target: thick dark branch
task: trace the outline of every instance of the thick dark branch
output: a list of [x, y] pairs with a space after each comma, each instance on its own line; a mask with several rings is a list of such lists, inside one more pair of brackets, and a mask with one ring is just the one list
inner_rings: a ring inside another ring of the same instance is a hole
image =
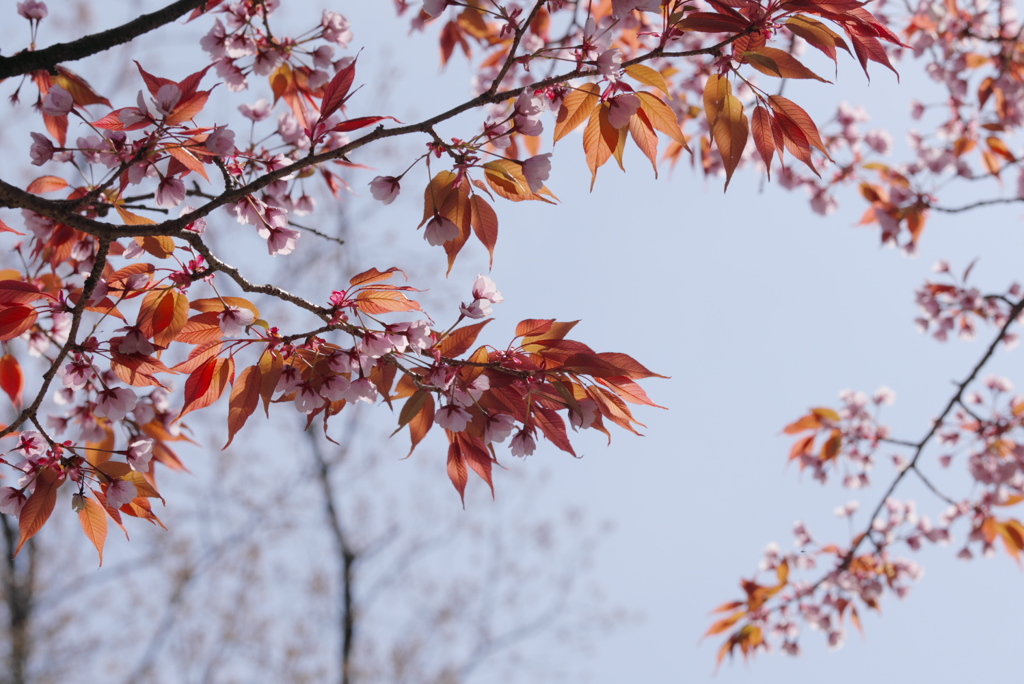
[[120, 26], [94, 34], [89, 35], [67, 43], [59, 43], [40, 50], [32, 51], [24, 51], [10, 57], [0, 57], [0, 80], [38, 70], [51, 70], [58, 64], [82, 59], [105, 51], [117, 45], [129, 42], [135, 38], [174, 21], [188, 12], [204, 4], [207, 0], [179, 0], [158, 11], [141, 16]]

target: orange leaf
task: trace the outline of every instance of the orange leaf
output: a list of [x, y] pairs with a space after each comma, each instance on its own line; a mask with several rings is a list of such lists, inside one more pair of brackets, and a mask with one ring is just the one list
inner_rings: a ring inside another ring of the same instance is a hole
[[168, 146], [163, 149], [171, 155], [175, 159], [188, 169], [201, 175], [204, 179], [209, 180], [206, 170], [202, 161], [186, 148], [181, 146]]
[[423, 439], [434, 423], [434, 413], [435, 409], [433, 396], [428, 394], [424, 402], [422, 409], [411, 418], [408, 424], [411, 438], [411, 446], [409, 456], [418, 444]]
[[399, 311], [417, 311], [421, 309], [418, 302], [409, 299], [403, 293], [391, 290], [363, 290], [357, 294], [353, 303], [355, 307], [364, 312], [373, 315]]
[[38, 194], [56, 191], [68, 187], [67, 181], [59, 177], [47, 175], [37, 178], [30, 183], [26, 189], [28, 193]]
[[184, 327], [188, 319], [189, 303], [188, 298], [176, 290], [170, 289], [161, 291], [157, 290], [150, 291], [143, 300], [137, 325], [145, 337], [153, 339], [156, 344], [162, 347], [167, 347]]
[[670, 89], [662, 73], [648, 66], [641, 64], [633, 64], [624, 69], [625, 73], [636, 81], [660, 89], [670, 100], [672, 97]]
[[706, 84], [704, 92], [705, 111], [711, 132], [724, 164], [726, 175], [726, 189], [744, 151], [748, 135], [748, 125], [742, 102], [732, 94], [732, 87], [727, 78], [713, 74]]
[[158, 259], [162, 259], [170, 257], [173, 253], [175, 249], [174, 243], [172, 238], [168, 236], [138, 236], [132, 239], [145, 251]]
[[493, 267], [493, 256], [498, 234], [498, 219], [495, 211], [481, 195], [472, 195], [471, 200], [471, 223], [476, 236], [488, 251], [490, 259], [490, 267]]
[[554, 134], [555, 143], [584, 122], [591, 114], [599, 100], [600, 87], [595, 83], [587, 83], [569, 93], [564, 99], [558, 113]]
[[437, 343], [436, 349], [441, 356], [449, 358], [455, 358], [463, 354], [472, 346], [483, 327], [494, 319], [487, 319], [478, 323], [467, 325], [457, 329], [448, 334], [444, 339]]
[[115, 205], [115, 208], [120, 216], [125, 225], [149, 225], [157, 223], [154, 220], [134, 214], [120, 206]]
[[609, 103], [603, 103], [593, 110], [584, 131], [583, 144], [588, 166], [592, 174], [591, 187], [592, 192], [595, 183], [598, 169], [607, 162], [618, 145], [619, 135], [619, 130], [613, 127], [608, 119]]
[[15, 552], [16, 556], [25, 542], [36, 534], [44, 525], [52, 513], [56, 501], [57, 491], [63, 479], [63, 473], [47, 466], [39, 470], [33, 483], [34, 491], [25, 503], [19, 516], [20, 538]]
[[262, 380], [262, 373], [259, 366], [251, 366], [244, 369], [239, 375], [232, 389], [229, 401], [228, 429], [229, 433], [228, 440], [223, 448], [226, 449], [232, 441], [234, 436], [244, 425], [259, 403]]
[[406, 274], [395, 266], [382, 272], [375, 268], [370, 269], [354, 276], [350, 280], [350, 286], [354, 287], [371, 283], [378, 282], [390, 279], [395, 272]]
[[106, 510], [97, 501], [91, 498], [85, 498], [83, 507], [79, 512], [79, 520], [86, 537], [94, 544], [99, 556], [99, 564], [102, 565], [103, 551], [108, 527]]
[[781, 78], [812, 79], [827, 83], [832, 83], [819, 76], [805, 66], [801, 62], [785, 51], [777, 48], [763, 46], [742, 53], [742, 55], [752, 67], [764, 74]]

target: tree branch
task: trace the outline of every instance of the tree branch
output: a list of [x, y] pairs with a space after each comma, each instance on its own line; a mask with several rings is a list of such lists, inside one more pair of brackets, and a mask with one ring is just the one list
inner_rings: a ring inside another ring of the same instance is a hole
[[158, 11], [144, 15], [122, 25], [66, 43], [59, 43], [40, 50], [26, 50], [9, 57], [0, 57], [0, 80], [38, 70], [51, 70], [58, 64], [82, 59], [107, 50], [117, 45], [129, 42], [135, 38], [176, 20], [184, 14], [205, 4], [207, 0], [179, 0]]

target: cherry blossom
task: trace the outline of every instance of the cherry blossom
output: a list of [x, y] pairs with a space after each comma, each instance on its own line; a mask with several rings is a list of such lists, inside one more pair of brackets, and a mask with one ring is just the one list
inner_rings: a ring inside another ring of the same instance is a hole
[[436, 215], [427, 222], [424, 232], [424, 238], [431, 246], [441, 246], [447, 242], [458, 238], [459, 234], [459, 228], [448, 218]]
[[386, 205], [391, 204], [397, 197], [400, 191], [399, 180], [392, 176], [376, 176], [369, 184], [371, 194], [374, 198]]

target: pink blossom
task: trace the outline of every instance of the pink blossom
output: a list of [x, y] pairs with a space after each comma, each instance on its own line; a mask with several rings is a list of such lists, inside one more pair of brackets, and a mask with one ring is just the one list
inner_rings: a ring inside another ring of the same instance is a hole
[[320, 389], [320, 395], [331, 401], [338, 401], [345, 398], [345, 392], [349, 389], [350, 383], [348, 379], [341, 375], [330, 375], [325, 378]]
[[65, 387], [74, 390], [83, 389], [87, 382], [94, 377], [94, 371], [90, 360], [82, 354], [76, 354], [74, 360], [65, 366], [62, 381]]
[[599, 57], [597, 61], [597, 67], [600, 73], [607, 79], [614, 82], [618, 80], [621, 73], [622, 55], [618, 49], [611, 49], [603, 52]]
[[74, 106], [73, 96], [65, 89], [59, 85], [53, 85], [49, 90], [42, 102], [42, 109], [44, 113], [50, 116], [57, 117], [68, 114]]
[[422, 10], [424, 13], [430, 17], [436, 17], [444, 11], [448, 4], [448, 0], [424, 0]]
[[515, 424], [515, 420], [511, 415], [505, 414], [493, 415], [489, 417], [485, 428], [484, 439], [484, 443], [502, 442], [509, 437]]
[[460, 312], [465, 316], [474, 319], [481, 319], [486, 317], [491, 314], [491, 301], [484, 299], [476, 299], [469, 304], [460, 304]]
[[386, 205], [391, 204], [397, 197], [400, 191], [399, 180], [392, 176], [376, 176], [369, 184], [372, 197]]
[[569, 417], [570, 425], [575, 429], [586, 429], [592, 426], [596, 419], [598, 414], [598, 407], [595, 401], [591, 399], [586, 399], [579, 402], [580, 413], [573, 411], [569, 411]]
[[258, 75], [265, 76], [269, 75], [283, 63], [284, 57], [278, 49], [270, 48], [261, 48], [257, 54], [253, 62], [253, 72]]
[[314, 65], [317, 69], [325, 70], [333, 66], [333, 58], [334, 48], [330, 45], [323, 45], [314, 50], [312, 54]]
[[487, 276], [479, 274], [473, 285], [472, 294], [475, 299], [483, 299], [495, 304], [502, 303], [504, 300], [501, 294], [497, 289], [493, 280]]
[[460, 233], [458, 226], [447, 218], [435, 214], [428, 222], [424, 231], [424, 238], [431, 246], [441, 246], [450, 241], [459, 237]]
[[48, 10], [46, 4], [37, 0], [25, 0], [22, 2], [18, 2], [17, 7], [19, 15], [30, 20], [40, 21], [48, 15]]
[[510, 449], [513, 456], [522, 457], [532, 455], [536, 448], [536, 441], [528, 429], [522, 429], [513, 437], [510, 445]]
[[210, 31], [201, 38], [200, 45], [204, 51], [208, 52], [214, 59], [224, 57], [225, 53], [226, 32], [224, 26], [220, 20], [216, 19], [214, 24]]
[[460, 432], [464, 430], [472, 418], [471, 414], [464, 408], [456, 404], [449, 404], [438, 410], [435, 414], [434, 422], [443, 428], [455, 432]]
[[[185, 230], [201, 235], [204, 233], [207, 227], [207, 221], [205, 217], [201, 217], [196, 219], [192, 222], [185, 226]], [[180, 211], [179, 216], [184, 216], [195, 211], [195, 208], [185, 204]]]
[[877, 389], [872, 399], [875, 404], [880, 405], [891, 405], [895, 403], [896, 397], [895, 392], [890, 388], [886, 386], [882, 386]]
[[609, 100], [608, 123], [618, 130], [628, 126], [630, 118], [634, 116], [641, 103], [640, 98], [636, 95], [632, 93], [629, 93], [620, 95]]
[[182, 202], [185, 196], [185, 186], [181, 179], [173, 177], [164, 177], [159, 184], [156, 193], [156, 202], [158, 206], [167, 207], [172, 207], [176, 206]]
[[238, 107], [241, 114], [255, 122], [264, 120], [270, 116], [272, 107], [265, 98], [260, 98], [252, 105], [244, 104]]
[[234, 132], [227, 128], [222, 126], [214, 129], [207, 138], [204, 145], [209, 151], [218, 156], [226, 156], [235, 152], [235, 145], [234, 140], [235, 136]]
[[433, 340], [429, 326], [427, 322], [422, 320], [409, 323], [403, 322], [389, 326], [394, 333], [404, 334], [407, 338], [409, 347], [416, 351], [422, 351], [429, 348], [433, 344]]
[[127, 452], [127, 461], [133, 470], [141, 472], [148, 471], [148, 466], [152, 456], [152, 448], [155, 440], [148, 438], [140, 438], [130, 443]]
[[267, 239], [268, 253], [275, 257], [278, 254], [285, 255], [290, 254], [295, 248], [296, 242], [300, 235], [298, 231], [287, 228], [279, 228], [263, 227], [259, 229], [259, 234]]
[[369, 357], [375, 359], [391, 352], [395, 348], [391, 336], [383, 333], [367, 332], [358, 344], [358, 349], [361, 354]]
[[106, 492], [107, 506], [116, 510], [129, 503], [137, 496], [137, 490], [134, 484], [125, 480], [117, 479], [111, 482], [108, 487]]
[[105, 417], [114, 422], [123, 420], [127, 413], [134, 408], [138, 400], [133, 391], [127, 388], [116, 388], [108, 390], [101, 390], [97, 395], [97, 402], [93, 412], [96, 416]]
[[169, 83], [162, 85], [158, 90], [154, 102], [155, 109], [161, 115], [166, 116], [172, 113], [181, 100], [182, 92], [178, 85]]
[[13, 516], [18, 517], [27, 499], [26, 494], [22, 491], [9, 486], [0, 487], [0, 513]]
[[149, 355], [153, 353], [156, 349], [154, 345], [150, 343], [138, 327], [132, 327], [127, 329], [127, 334], [120, 341], [117, 346], [117, 350], [119, 353], [132, 355], [136, 354]]
[[307, 414], [315, 410], [323, 401], [319, 394], [313, 390], [309, 383], [301, 383], [294, 400], [295, 409], [302, 413]]
[[360, 378], [350, 384], [350, 387], [343, 393], [343, 397], [347, 400], [351, 402], [363, 401], [372, 405], [376, 401], [378, 392], [376, 387], [368, 378]]
[[321, 24], [323, 27], [323, 39], [335, 43], [343, 48], [347, 47], [353, 36], [349, 21], [342, 15], [335, 12], [330, 12], [324, 9]]
[[23, 457], [30, 460], [43, 455], [47, 449], [47, 443], [40, 433], [33, 431], [24, 431], [19, 436], [19, 444], [14, 450], [21, 453]]
[[45, 163], [51, 159], [56, 149], [50, 140], [45, 136], [35, 132], [30, 133], [33, 140], [30, 150], [33, 165], [39, 166]]
[[301, 385], [302, 381], [301, 375], [298, 369], [294, 366], [289, 365], [284, 367], [281, 375], [278, 380], [275, 390], [287, 394], [297, 389]]
[[241, 335], [244, 329], [253, 323], [255, 319], [255, 314], [250, 309], [229, 305], [218, 316], [219, 322], [219, 326], [223, 334], [228, 337], [235, 337]]
[[314, 211], [316, 204], [314, 197], [304, 194], [294, 201], [292, 207], [292, 211], [296, 214], [301, 216], [309, 214]]
[[551, 152], [539, 155], [533, 156], [522, 163], [522, 171], [532, 193], [537, 193], [542, 189], [545, 181], [549, 178], [551, 169]]
[[488, 376], [481, 374], [470, 383], [465, 384], [464, 388], [456, 387], [453, 392], [453, 402], [459, 405], [466, 407], [472, 406], [475, 402], [479, 400], [483, 393], [490, 388], [489, 380]]

